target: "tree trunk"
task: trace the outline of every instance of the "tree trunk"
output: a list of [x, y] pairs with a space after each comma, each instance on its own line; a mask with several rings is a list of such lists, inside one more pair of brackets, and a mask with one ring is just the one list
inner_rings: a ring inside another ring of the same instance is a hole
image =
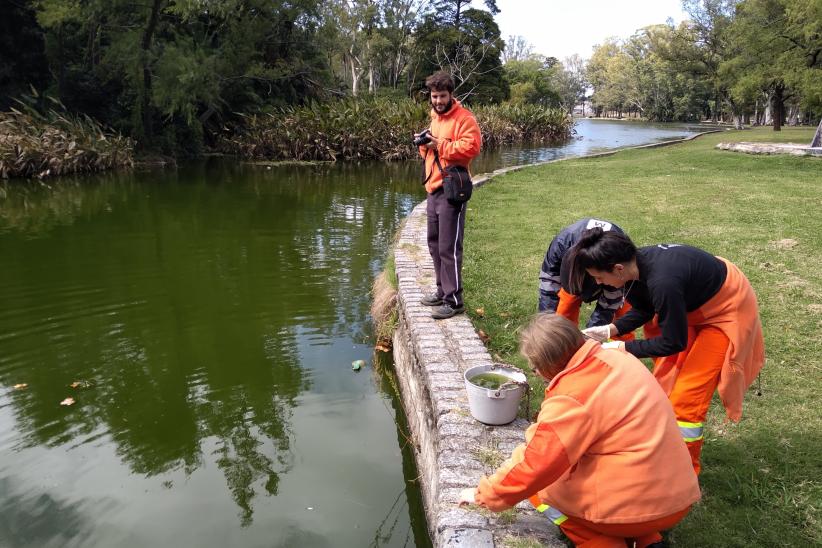
[[150, 62], [150, 49], [159, 18], [159, 14], [164, 0], [153, 0], [153, 4], [149, 16], [141, 41], [141, 55], [143, 79], [143, 86], [141, 100], [142, 129], [143, 136], [146, 142], [150, 141], [153, 135], [153, 130], [151, 106], [150, 99], [151, 99], [152, 81]]
[[776, 85], [772, 98], [773, 106], [772, 110], [773, 112], [773, 131], [781, 131], [781, 129], [784, 117], [784, 102], [783, 93], [784, 89], [782, 85]]
[[352, 95], [356, 96], [358, 93], [358, 89], [359, 79], [353, 58], [350, 61], [350, 65], [352, 81]]
[[810, 146], [813, 147], [822, 147], [822, 119], [818, 126], [813, 139]]
[[58, 27], [57, 38], [58, 75], [57, 80], [58, 96], [61, 100], [65, 100], [63, 93], [65, 89], [65, 63], [63, 58], [64, 54], [63, 25], [61, 22]]

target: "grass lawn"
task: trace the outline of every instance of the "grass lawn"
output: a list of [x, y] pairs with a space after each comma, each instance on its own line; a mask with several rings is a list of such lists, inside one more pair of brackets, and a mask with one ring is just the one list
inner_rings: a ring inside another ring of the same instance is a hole
[[[609, 157], [562, 161], [501, 176], [477, 192], [469, 205], [466, 228], [464, 273], [467, 305], [475, 325], [490, 335], [489, 349], [502, 360], [524, 366], [524, 360], [516, 354], [518, 331], [536, 310], [538, 278], [541, 262], [551, 238], [563, 227], [583, 217], [592, 216], [612, 220], [624, 228], [638, 246], [669, 242], [691, 244], [733, 261], [747, 275], [758, 295], [768, 358], [761, 377], [762, 397], [752, 389], [746, 397], [743, 420], [738, 425], [724, 422], [724, 411], [715, 395], [707, 425], [701, 478], [703, 500], [667, 538], [676, 547], [822, 546], [822, 402], [817, 391], [822, 389], [822, 158], [780, 156], [758, 156], [715, 150], [719, 141], [769, 141], [810, 143], [814, 130], [786, 128], [778, 134], [767, 128], [707, 135], [687, 143], [660, 148], [623, 151]], [[539, 396], [543, 384], [532, 378]], [[590, 311], [583, 309], [583, 323]]]

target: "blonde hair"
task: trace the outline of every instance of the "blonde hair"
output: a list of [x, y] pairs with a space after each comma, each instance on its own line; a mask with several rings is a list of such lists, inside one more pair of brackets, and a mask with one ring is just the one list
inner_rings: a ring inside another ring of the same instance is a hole
[[529, 364], [547, 378], [552, 378], [564, 369], [570, 359], [574, 354], [584, 343], [583, 335], [571, 321], [559, 315], [548, 313], [543, 313], [535, 316], [530, 323], [522, 332], [520, 338], [520, 353], [528, 360]]

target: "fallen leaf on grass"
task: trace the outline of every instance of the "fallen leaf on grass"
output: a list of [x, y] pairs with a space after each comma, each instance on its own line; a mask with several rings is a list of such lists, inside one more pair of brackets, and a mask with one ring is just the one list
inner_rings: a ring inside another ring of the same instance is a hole
[[60, 403], [61, 406], [69, 406], [74, 404], [75, 400], [70, 397], [68, 397], [63, 400]]
[[12, 387], [16, 390], [19, 390], [27, 388], [27, 383], [18, 383], [20, 384], [16, 384]]
[[386, 353], [391, 351], [391, 347], [386, 345], [382, 343], [380, 343], [375, 346], [375, 350], [382, 352], [386, 352]]
[[490, 339], [490, 337], [485, 331], [481, 329], [477, 331], [477, 333], [479, 337], [482, 341], [483, 343], [487, 343]]
[[481, 317], [485, 317], [485, 312], [484, 308], [480, 307], [475, 309], [476, 314]]
[[499, 315], [502, 318], [508, 318], [510, 315], [510, 313], [506, 312], [500, 312]]

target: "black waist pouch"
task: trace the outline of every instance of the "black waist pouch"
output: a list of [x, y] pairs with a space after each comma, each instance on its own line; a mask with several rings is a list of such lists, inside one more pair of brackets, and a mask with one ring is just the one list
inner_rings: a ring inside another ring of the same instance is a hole
[[472, 195], [473, 185], [467, 168], [460, 165], [448, 165], [444, 169], [440, 163], [438, 155], [435, 150], [435, 161], [442, 175], [443, 188], [446, 198], [449, 202], [458, 203], [468, 202]]

